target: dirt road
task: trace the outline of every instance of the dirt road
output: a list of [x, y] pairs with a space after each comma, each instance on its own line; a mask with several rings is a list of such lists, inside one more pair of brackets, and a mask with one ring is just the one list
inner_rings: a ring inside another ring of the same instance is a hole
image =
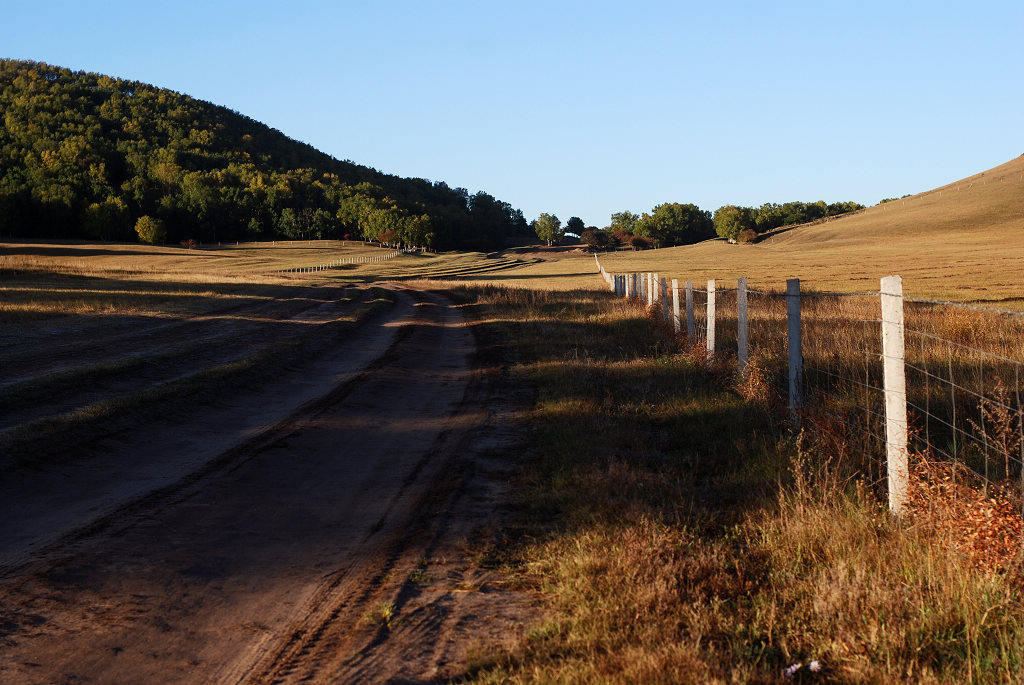
[[53, 471], [9, 473], [0, 487], [6, 518], [0, 542], [0, 683], [100, 682], [421, 682], [458, 673], [469, 649], [514, 638], [533, 614], [528, 596], [501, 588], [493, 574], [472, 564], [461, 542], [490, 520], [502, 498], [521, 397], [476, 367], [474, 338], [457, 309], [435, 295], [402, 291], [392, 313], [367, 325], [343, 343], [349, 352], [314, 361], [315, 375], [281, 380], [275, 406], [266, 393], [241, 396], [235, 404], [176, 433], [171, 427], [130, 437], [90, 458]]

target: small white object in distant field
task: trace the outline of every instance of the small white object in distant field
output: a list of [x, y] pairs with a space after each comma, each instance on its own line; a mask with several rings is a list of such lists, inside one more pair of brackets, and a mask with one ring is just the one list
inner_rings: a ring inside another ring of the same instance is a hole
[[817, 673], [822, 670], [822, 663], [818, 660], [812, 660], [808, 665], [808, 669], [812, 672]]
[[797, 662], [784, 669], [784, 676], [788, 678], [793, 678], [798, 671], [802, 668], [802, 662]]

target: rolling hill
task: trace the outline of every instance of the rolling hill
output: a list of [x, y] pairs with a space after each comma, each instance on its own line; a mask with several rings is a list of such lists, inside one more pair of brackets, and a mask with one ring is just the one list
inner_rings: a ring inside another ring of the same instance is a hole
[[1024, 155], [994, 168], [926, 192], [874, 206], [822, 223], [800, 226], [777, 232], [754, 245], [730, 245], [720, 241], [640, 253], [621, 252], [601, 259], [608, 270], [620, 272], [656, 270], [669, 277], [698, 280], [715, 278], [727, 281], [746, 275], [755, 287], [784, 288], [786, 278], [798, 277], [812, 289], [841, 291], [876, 290], [881, 277], [895, 273], [903, 275], [907, 293], [948, 299], [994, 303], [1024, 303], [1020, 282], [1024, 257]]

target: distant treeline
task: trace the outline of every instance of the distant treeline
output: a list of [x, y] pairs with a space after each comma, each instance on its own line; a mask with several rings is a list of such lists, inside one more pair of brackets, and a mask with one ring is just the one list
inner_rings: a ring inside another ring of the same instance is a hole
[[663, 247], [691, 244], [717, 236], [744, 242], [754, 241], [758, 234], [785, 226], [811, 222], [861, 209], [865, 206], [852, 202], [826, 203], [820, 201], [810, 203], [800, 202], [766, 203], [757, 208], [729, 205], [721, 207], [713, 213], [691, 204], [664, 203], [641, 215], [626, 211], [612, 214], [610, 224], [602, 229], [592, 226], [584, 229], [581, 235], [582, 240], [593, 247], [611, 247], [626, 245], [636, 248]]
[[401, 178], [332, 157], [238, 113], [175, 92], [140, 83], [26, 61], [0, 60], [0, 237], [49, 238], [210, 242], [275, 238], [362, 238], [444, 249], [495, 249], [533, 234], [521, 211], [489, 195], [426, 180]]

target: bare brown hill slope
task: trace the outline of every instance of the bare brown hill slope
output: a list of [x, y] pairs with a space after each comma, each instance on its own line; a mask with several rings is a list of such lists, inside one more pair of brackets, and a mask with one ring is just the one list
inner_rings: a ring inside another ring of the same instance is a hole
[[712, 278], [728, 281], [747, 275], [754, 287], [782, 289], [787, 278], [798, 277], [810, 288], [834, 291], [876, 290], [879, 278], [895, 273], [904, 276], [906, 292], [913, 295], [1020, 307], [1024, 252], [1024, 156], [989, 170], [937, 188], [819, 224], [800, 226], [777, 233], [754, 245], [730, 245], [722, 241], [709, 241], [698, 245], [635, 253], [619, 253], [601, 258], [610, 272], [657, 271], [664, 277], [699, 281]]

